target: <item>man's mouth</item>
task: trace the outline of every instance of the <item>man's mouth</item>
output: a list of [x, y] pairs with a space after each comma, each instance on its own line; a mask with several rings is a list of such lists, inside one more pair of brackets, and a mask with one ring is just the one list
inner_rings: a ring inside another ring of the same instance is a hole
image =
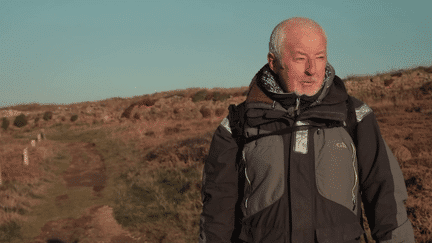
[[306, 86], [310, 86], [314, 84], [314, 82], [312, 81], [302, 81], [302, 83], [301, 81], [302, 85]]

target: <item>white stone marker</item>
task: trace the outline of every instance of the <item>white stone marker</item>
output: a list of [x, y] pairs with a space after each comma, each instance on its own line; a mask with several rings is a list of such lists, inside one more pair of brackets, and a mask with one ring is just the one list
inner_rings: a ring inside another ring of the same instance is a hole
[[27, 150], [27, 146], [24, 150], [24, 154], [23, 152], [24, 158], [24, 165], [28, 165], [29, 163], [28, 155]]
[[31, 146], [34, 147], [35, 147], [36, 143], [36, 141], [35, 140], [31, 140]]
[[41, 140], [41, 134], [37, 134], [37, 141], [40, 142]]

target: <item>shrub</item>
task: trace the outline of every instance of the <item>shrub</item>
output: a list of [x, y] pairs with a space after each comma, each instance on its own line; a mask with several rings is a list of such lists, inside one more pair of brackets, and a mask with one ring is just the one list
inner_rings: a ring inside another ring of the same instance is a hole
[[384, 80], [384, 86], [386, 86], [386, 87], [391, 85], [394, 81], [393, 79], [388, 79]]
[[61, 121], [65, 121], [66, 120], [65, 116], [62, 116], [61, 119]]
[[136, 103], [134, 104], [137, 105], [138, 107], [143, 106], [152, 106], [159, 100], [155, 99], [145, 98]]
[[401, 77], [403, 74], [401, 72], [398, 72], [390, 74], [391, 77]]
[[197, 102], [205, 100], [205, 99], [207, 95], [207, 91], [206, 90], [202, 90], [200, 91], [199, 91], [192, 96], [192, 100], [193, 102]]
[[200, 110], [200, 114], [201, 113], [203, 118], [206, 118], [211, 117], [212, 113], [211, 109], [210, 108], [206, 106], [202, 106]]
[[180, 131], [180, 129], [177, 125], [177, 127], [166, 127], [164, 130], [165, 135], [171, 135], [177, 133], [181, 132]]
[[230, 95], [226, 93], [222, 93], [215, 91], [217, 92], [213, 92], [213, 101], [224, 101], [229, 98], [230, 98]]
[[148, 136], [155, 137], [155, 135], [154, 131], [147, 131], [145, 134], [145, 136]]
[[206, 97], [205, 98], [206, 102], [207, 101], [213, 100], [214, 96], [214, 93], [207, 93]]
[[224, 115], [226, 108], [217, 108], [215, 111], [215, 113], [216, 117], [220, 117]]
[[78, 119], [78, 115], [74, 114], [76, 115], [72, 115], [70, 120], [72, 121], [70, 122], [73, 122], [77, 120]]
[[34, 121], [36, 124], [40, 119], [40, 117], [36, 117]]
[[173, 98], [177, 96], [177, 97], [181, 97], [182, 98], [186, 96], [185, 92], [178, 92], [174, 93], [167, 95], [164, 97], [162, 98]]
[[3, 117], [2, 122], [2, 126], [1, 126], [4, 130], [8, 130], [7, 129], [9, 126], [9, 120], [5, 117]]
[[133, 117], [134, 119], [139, 120], [140, 118], [140, 114], [139, 113], [135, 113]]
[[134, 104], [130, 105], [127, 109], [125, 109], [121, 116], [122, 119], [122, 117], [129, 118], [130, 118], [130, 116], [132, 112], [132, 111], [134, 108], [136, 104]]
[[20, 114], [22, 115], [17, 116], [14, 121], [14, 125], [17, 127], [22, 127], [26, 125], [27, 125], [27, 119], [24, 114]]
[[47, 121], [51, 119], [52, 119], [52, 117], [53, 113], [50, 111], [48, 111], [44, 113], [43, 118], [46, 122]]

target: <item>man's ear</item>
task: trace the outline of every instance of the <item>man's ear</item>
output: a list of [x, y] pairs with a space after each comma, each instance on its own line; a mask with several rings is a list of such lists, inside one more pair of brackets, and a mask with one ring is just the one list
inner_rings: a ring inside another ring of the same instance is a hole
[[277, 61], [275, 55], [272, 53], [268, 53], [267, 59], [268, 59], [269, 66], [274, 73], [277, 68]]

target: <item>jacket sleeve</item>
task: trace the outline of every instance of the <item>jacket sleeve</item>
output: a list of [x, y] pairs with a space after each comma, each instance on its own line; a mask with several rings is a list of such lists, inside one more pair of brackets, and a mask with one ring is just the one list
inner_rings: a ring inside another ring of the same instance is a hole
[[203, 171], [202, 192], [202, 197], [203, 209], [200, 218], [200, 233], [199, 242], [202, 243], [230, 242], [231, 237], [234, 229], [235, 211], [235, 205], [237, 200], [238, 194], [237, 188], [238, 184], [238, 175], [235, 164], [238, 147], [235, 141], [232, 137], [227, 117], [225, 118], [216, 130], [213, 136], [208, 156], [205, 162]]
[[407, 190], [402, 172], [398, 162], [381, 135], [379, 127], [374, 114], [370, 108], [364, 104], [360, 109], [356, 109], [358, 125], [357, 130], [357, 156], [359, 168], [359, 174], [361, 185], [362, 199], [373, 239], [377, 242], [382, 243], [415, 243], [413, 227], [408, 217], [404, 203], [408, 198]]

